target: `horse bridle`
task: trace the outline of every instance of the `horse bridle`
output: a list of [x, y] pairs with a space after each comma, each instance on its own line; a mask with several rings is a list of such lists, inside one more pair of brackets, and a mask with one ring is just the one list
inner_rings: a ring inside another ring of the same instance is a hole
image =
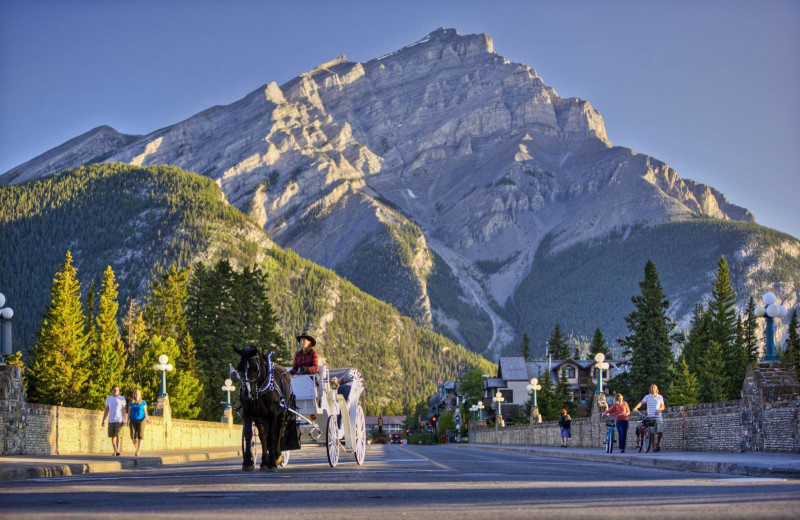
[[[262, 376], [262, 365], [265, 364], [259, 351], [255, 349], [255, 353], [246, 358], [243, 373], [241, 379], [241, 389], [242, 399], [245, 398], [250, 401], [255, 401], [264, 393], [275, 389], [273, 364], [271, 358], [273, 353], [268, 354], [266, 358], [266, 371], [268, 376], [264, 384], [260, 386], [258, 383]], [[249, 378], [250, 361], [256, 358], [259, 358], [255, 362], [257, 369], [255, 378]], [[255, 395], [253, 395], [253, 389], [255, 389]]]

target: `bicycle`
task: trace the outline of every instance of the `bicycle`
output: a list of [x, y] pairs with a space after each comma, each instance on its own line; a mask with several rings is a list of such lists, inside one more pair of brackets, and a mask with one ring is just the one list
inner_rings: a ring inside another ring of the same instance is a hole
[[613, 446], [615, 441], [616, 431], [616, 419], [612, 416], [608, 416], [606, 419], [607, 432], [606, 437], [606, 453], [613, 453]]
[[637, 410], [636, 413], [639, 413], [639, 420], [636, 427], [636, 439], [638, 452], [642, 452], [643, 448], [646, 452], [650, 452], [652, 445], [652, 433], [651, 428], [655, 426], [656, 422], [655, 418], [646, 416]]

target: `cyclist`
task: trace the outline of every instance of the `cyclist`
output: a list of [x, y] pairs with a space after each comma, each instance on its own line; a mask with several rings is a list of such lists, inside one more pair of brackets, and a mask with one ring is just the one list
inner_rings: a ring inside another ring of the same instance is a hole
[[643, 398], [635, 407], [633, 411], [637, 411], [643, 404], [647, 404], [647, 416], [655, 420], [655, 424], [653, 428], [655, 435], [656, 444], [654, 449], [655, 453], [660, 451], [660, 446], [664, 428], [663, 417], [661, 413], [665, 408], [665, 404], [663, 396], [659, 395], [657, 384], [651, 384], [650, 389], [650, 393]]
[[614, 416], [616, 420], [616, 427], [618, 432], [620, 453], [624, 453], [625, 451], [627, 434], [629, 422], [630, 409], [628, 403], [624, 401], [623, 395], [618, 392], [615, 396], [615, 404], [600, 414], [601, 417], [609, 414]]

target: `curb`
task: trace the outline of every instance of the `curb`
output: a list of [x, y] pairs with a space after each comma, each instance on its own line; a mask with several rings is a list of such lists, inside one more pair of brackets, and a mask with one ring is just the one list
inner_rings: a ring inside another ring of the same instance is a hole
[[749, 464], [745, 463], [683, 460], [666, 459], [654, 457], [645, 458], [618, 454], [575, 452], [569, 450], [561, 451], [554, 451], [547, 449], [538, 449], [534, 447], [524, 447], [514, 448], [495, 445], [473, 445], [466, 444], [457, 446], [511, 452], [532, 454], [556, 458], [565, 458], [633, 466], [648, 467], [669, 470], [748, 476], [800, 478], [800, 468]]
[[189, 462], [208, 460], [241, 456], [241, 450], [233, 448], [229, 451], [205, 452], [174, 454], [159, 456], [148, 456], [137, 458], [128, 458], [121, 460], [91, 462], [87, 463], [75, 462], [34, 464], [26, 465], [20, 462], [19, 467], [0, 468], [0, 481], [19, 480], [89, 474], [89, 473], [112, 472], [157, 466], [179, 464]]

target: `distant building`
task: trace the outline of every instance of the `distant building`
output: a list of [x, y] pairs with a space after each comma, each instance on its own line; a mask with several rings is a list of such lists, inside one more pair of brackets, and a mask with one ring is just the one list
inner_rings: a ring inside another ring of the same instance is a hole
[[365, 427], [368, 432], [375, 432], [374, 435], [377, 435], [380, 420], [382, 420], [383, 426], [383, 435], [385, 436], [395, 434], [399, 434], [404, 432], [403, 425], [406, 420], [406, 415], [400, 415], [396, 416], [365, 416]]
[[[500, 357], [497, 377], [484, 380], [484, 403], [490, 417], [496, 405], [492, 399], [498, 390], [505, 399], [503, 405], [503, 417], [509, 417], [528, 402], [531, 392], [526, 389], [532, 378], [541, 378], [544, 373], [549, 372], [554, 385], [558, 382], [563, 371], [572, 388], [573, 398], [580, 409], [585, 408], [596, 391], [597, 383], [597, 371], [594, 360], [548, 360], [526, 361], [523, 357]], [[615, 362], [609, 360], [609, 370], [603, 372], [604, 392], [609, 394], [605, 382], [622, 372]]]

